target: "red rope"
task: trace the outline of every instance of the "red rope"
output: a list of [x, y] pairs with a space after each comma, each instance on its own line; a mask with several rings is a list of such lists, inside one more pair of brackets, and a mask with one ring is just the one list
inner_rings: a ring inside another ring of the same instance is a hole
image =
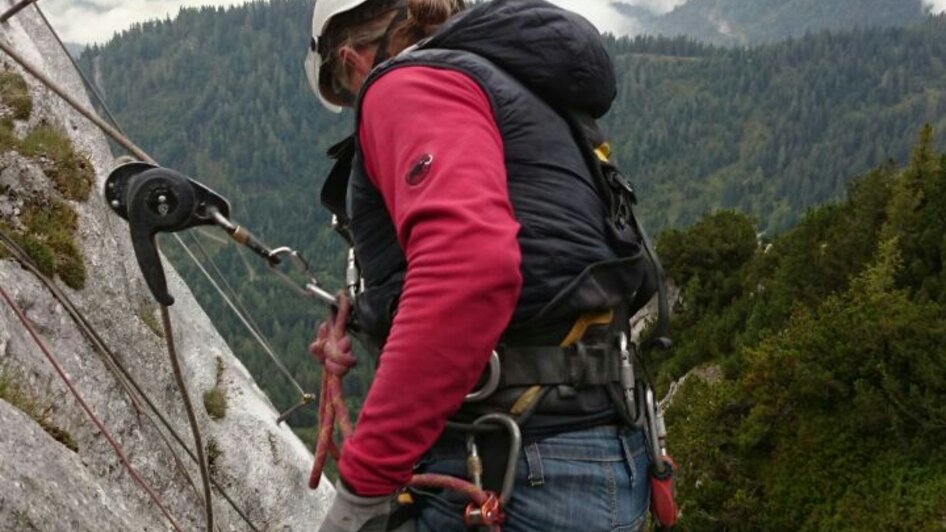
[[46, 345], [36, 332], [24, 314], [16, 305], [4, 290], [0, 286], [0, 294], [22, 323], [74, 397], [80, 406], [110, 444], [122, 464], [136, 483], [140, 486], [168, 520], [176, 531], [181, 532], [182, 530], [154, 490], [144, 481], [133, 467], [121, 447], [84, 400], [50, 352]]
[[337, 311], [333, 310], [320, 326], [316, 341], [310, 346], [310, 350], [323, 366], [320, 395], [319, 414], [320, 423], [316, 443], [315, 459], [308, 486], [315, 490], [319, 485], [328, 455], [338, 462], [340, 455], [340, 449], [334, 438], [334, 429], [337, 423], [343, 438], [348, 438], [353, 431], [347, 408], [344, 402], [341, 379], [357, 362], [351, 351], [351, 343], [345, 330], [351, 304], [348, 296], [339, 296], [339, 305]]
[[[352, 303], [346, 294], [342, 293], [338, 297], [338, 311], [333, 310], [319, 328], [317, 338], [310, 346], [310, 351], [323, 367], [321, 386], [319, 414], [319, 429], [317, 433], [315, 457], [309, 481], [309, 487], [314, 490], [319, 486], [326, 461], [329, 455], [337, 462], [340, 456], [340, 444], [334, 440], [334, 432], [336, 424], [344, 440], [350, 437], [353, 430], [348, 411], [344, 401], [341, 380], [357, 362], [351, 351], [351, 342], [346, 333], [346, 326]], [[461, 478], [437, 474], [414, 475], [408, 483], [409, 487], [451, 490], [467, 495], [476, 506], [482, 508], [489, 504], [498, 504], [496, 496]], [[491, 530], [499, 531], [498, 522], [502, 521], [501, 513]]]

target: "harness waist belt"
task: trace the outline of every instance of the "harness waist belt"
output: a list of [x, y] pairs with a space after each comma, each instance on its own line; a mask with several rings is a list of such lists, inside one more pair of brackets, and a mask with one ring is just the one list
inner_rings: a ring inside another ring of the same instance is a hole
[[606, 385], [620, 380], [620, 358], [616, 347], [604, 344], [586, 345], [580, 342], [570, 346], [521, 346], [511, 347], [501, 346], [497, 349], [500, 359], [500, 388], [512, 387], [569, 385], [577, 389], [584, 387]]

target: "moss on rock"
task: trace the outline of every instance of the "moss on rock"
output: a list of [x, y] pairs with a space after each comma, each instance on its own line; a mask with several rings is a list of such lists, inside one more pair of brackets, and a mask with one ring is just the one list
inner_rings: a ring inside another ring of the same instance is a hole
[[41, 158], [41, 163], [47, 176], [52, 179], [57, 189], [65, 198], [83, 202], [88, 199], [95, 177], [92, 165], [86, 157], [76, 153], [69, 138], [57, 128], [48, 124], [39, 124], [28, 133], [21, 143], [20, 150], [24, 155]]
[[87, 275], [84, 260], [74, 240], [74, 235], [78, 225], [78, 218], [74, 209], [64, 201], [49, 198], [44, 201], [34, 200], [25, 205], [20, 218], [27, 232], [14, 233], [13, 237], [33, 260], [45, 275], [50, 276], [57, 274], [66, 285], [74, 289], [80, 289], [84, 287]]
[[217, 385], [209, 390], [205, 391], [203, 395], [203, 401], [205, 409], [210, 417], [216, 420], [221, 420], [226, 416], [227, 406], [227, 399], [224, 390]]
[[28, 91], [28, 87], [22, 76], [10, 70], [5, 69], [0, 74], [0, 100], [4, 105], [10, 109], [12, 119], [21, 120], [25, 120], [29, 118], [32, 112], [33, 103]]
[[56, 273], [56, 260], [55, 255], [50, 247], [33, 235], [28, 233], [13, 233], [12, 237], [15, 243], [21, 247], [34, 263], [38, 270], [44, 275], [51, 277]]
[[223, 454], [223, 452], [216, 438], [210, 437], [206, 447], [206, 457], [211, 475], [214, 477], [218, 476], [219, 472], [219, 461]]
[[59, 195], [37, 195], [19, 198], [23, 201], [22, 212], [13, 215], [14, 220], [0, 220], [0, 230], [11, 236], [33, 261], [43, 274], [51, 277], [57, 274], [66, 285], [74, 289], [84, 288], [87, 275], [84, 259], [75, 241], [78, 219], [76, 211], [59, 197], [76, 201], [85, 201], [89, 196], [95, 177], [93, 166], [86, 157], [77, 153], [67, 135], [55, 126], [42, 122], [35, 126], [21, 141], [13, 129], [13, 120], [27, 120], [32, 113], [33, 104], [25, 80], [16, 72], [7, 69], [0, 71], [0, 145], [0, 151], [16, 151], [25, 156], [35, 158]]
[[29, 416], [54, 439], [74, 452], [78, 452], [78, 446], [72, 435], [66, 430], [54, 424], [51, 418], [54, 411], [54, 403], [50, 401], [44, 401], [27, 392], [19, 383], [19, 376], [9, 369], [0, 367], [0, 399], [9, 403]]
[[138, 316], [147, 327], [159, 338], [164, 338], [164, 331], [161, 324], [155, 315], [156, 307], [153, 303], [141, 302], [138, 309]]

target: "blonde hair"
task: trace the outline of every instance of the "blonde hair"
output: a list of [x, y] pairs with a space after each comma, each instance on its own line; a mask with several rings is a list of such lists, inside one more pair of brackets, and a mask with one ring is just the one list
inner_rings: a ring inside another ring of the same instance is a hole
[[[348, 89], [352, 72], [339, 55], [339, 50], [346, 45], [357, 50], [380, 42], [390, 30], [386, 54], [393, 56], [419, 41], [433, 34], [446, 21], [465, 7], [463, 0], [393, 0], [369, 1], [357, 8], [334, 17], [329, 24], [323, 37], [332, 44], [322, 66], [320, 89], [328, 100], [341, 104], [352, 104], [355, 97]], [[401, 7], [407, 9], [407, 18], [396, 27], [390, 28]]]

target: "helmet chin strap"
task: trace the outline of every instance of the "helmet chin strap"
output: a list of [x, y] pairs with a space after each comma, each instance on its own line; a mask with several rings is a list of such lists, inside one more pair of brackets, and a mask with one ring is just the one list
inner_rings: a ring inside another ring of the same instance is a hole
[[[391, 37], [397, 26], [408, 18], [408, 11], [405, 0], [400, 0], [395, 4], [396, 14], [387, 27], [379, 42], [374, 61], [371, 68], [372, 70], [383, 62], [392, 57], [388, 49]], [[343, 94], [338, 95], [346, 105], [353, 106], [357, 99], [357, 95], [346, 89]]]
[[402, 0], [397, 3], [396, 7], [397, 11], [395, 16], [389, 24], [379, 43], [374, 62], [372, 68], [376, 67], [383, 62], [390, 58], [389, 46], [391, 36], [394, 32], [395, 27], [408, 18], [408, 10], [405, 1]]

